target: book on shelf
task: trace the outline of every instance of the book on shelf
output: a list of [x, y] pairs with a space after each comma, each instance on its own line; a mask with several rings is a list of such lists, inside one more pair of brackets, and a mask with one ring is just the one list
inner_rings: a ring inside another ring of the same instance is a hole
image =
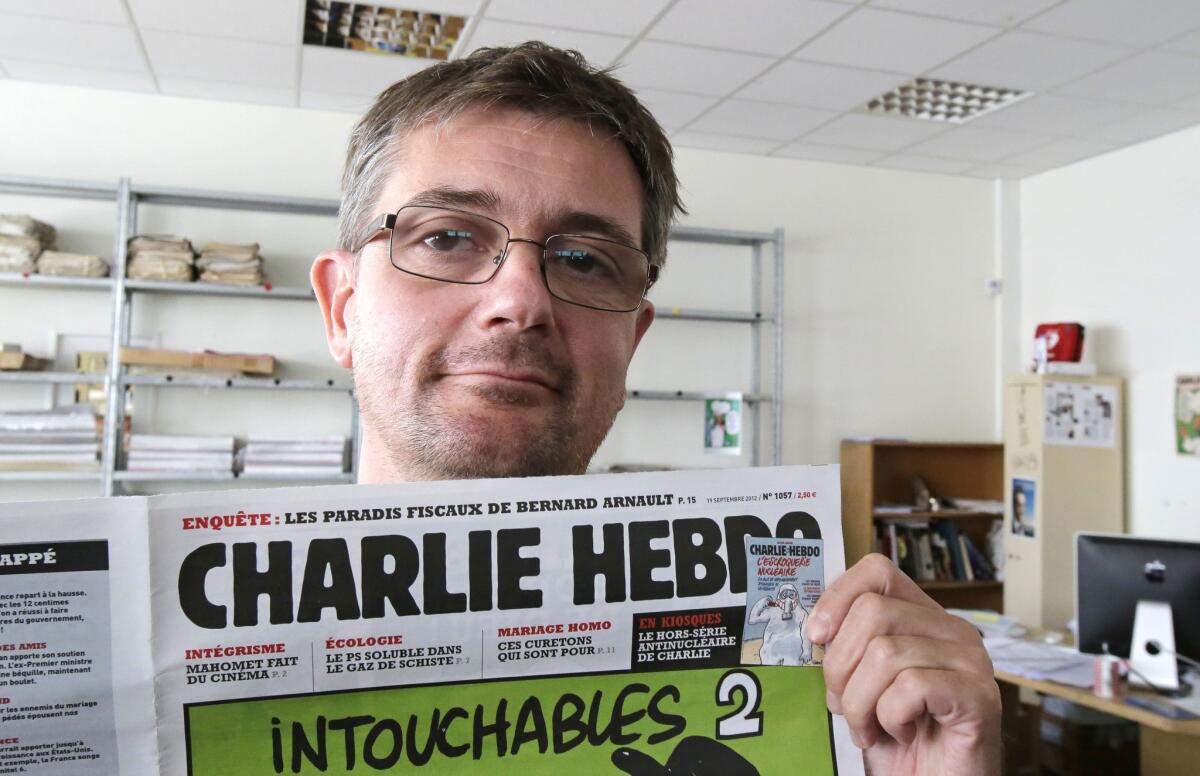
[[79, 404], [56, 408], [52, 410], [12, 411], [0, 412], [0, 431], [25, 432], [89, 431], [95, 434], [97, 426], [94, 411], [91, 405]]
[[60, 443], [30, 442], [10, 442], [0, 439], [0, 454], [90, 453], [99, 454], [100, 448], [99, 441], [64, 442]]
[[324, 478], [339, 477], [345, 473], [342, 465], [330, 466], [306, 466], [279, 464], [248, 464], [243, 468], [242, 475], [247, 477], [260, 476], [306, 476], [314, 478]]
[[233, 453], [200, 453], [170, 454], [134, 451], [129, 454], [127, 469], [144, 471], [150, 469], [175, 470], [220, 468], [229, 471], [233, 469]]
[[236, 441], [232, 435], [167, 435], [134, 433], [130, 435], [128, 450], [133, 451], [176, 451], [199, 452], [232, 452]]
[[903, 572], [918, 582], [966, 582], [995, 580], [995, 573], [993, 567], [967, 533], [961, 531], [953, 520], [936, 520], [886, 519], [878, 521], [875, 527], [875, 546], [877, 550], [889, 556]]

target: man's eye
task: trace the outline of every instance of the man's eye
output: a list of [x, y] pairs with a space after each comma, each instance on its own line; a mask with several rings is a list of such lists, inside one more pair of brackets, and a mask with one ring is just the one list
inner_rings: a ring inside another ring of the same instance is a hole
[[436, 251], [443, 252], [461, 251], [470, 249], [473, 244], [471, 231], [448, 229], [433, 232], [422, 239], [422, 243]]
[[555, 258], [564, 268], [581, 275], [608, 276], [612, 274], [611, 261], [606, 257], [595, 252], [581, 249], [561, 249], [554, 252]]

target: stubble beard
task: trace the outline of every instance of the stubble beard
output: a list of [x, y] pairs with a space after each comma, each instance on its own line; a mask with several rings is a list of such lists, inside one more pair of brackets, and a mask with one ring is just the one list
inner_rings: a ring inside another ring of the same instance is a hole
[[[522, 476], [541, 476], [583, 473], [625, 402], [625, 389], [621, 378], [581, 406], [577, 372], [555, 361], [536, 339], [504, 337], [467, 347], [433, 352], [416, 363], [404, 363], [403, 354], [382, 352], [373, 347], [357, 348], [354, 354], [354, 378], [363, 421], [380, 439], [389, 459], [389, 469], [413, 480], [468, 479]], [[443, 376], [448, 369], [477, 363], [502, 364], [513, 369], [532, 368], [553, 376], [557, 391], [553, 396], [532, 398], [528, 392], [491, 385], [446, 386]], [[545, 418], [534, 425], [525, 415], [525, 406]], [[466, 391], [473, 401], [465, 408], [462, 395], [450, 396], [449, 391]]]

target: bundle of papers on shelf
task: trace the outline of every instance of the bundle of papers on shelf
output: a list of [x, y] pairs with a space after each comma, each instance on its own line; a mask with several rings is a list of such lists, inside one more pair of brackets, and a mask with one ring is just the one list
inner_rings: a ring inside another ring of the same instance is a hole
[[54, 228], [27, 215], [13, 214], [0, 214], [0, 272], [32, 273], [36, 271], [36, 261], [44, 249], [53, 247], [56, 237], [56, 233]]
[[195, 256], [191, 243], [185, 238], [168, 235], [139, 235], [130, 240], [128, 248], [127, 276], [132, 279], [175, 281], [191, 281], [193, 277], [193, 268]]
[[130, 434], [126, 470], [136, 472], [232, 473], [233, 469], [235, 439], [231, 436], [207, 435], [170, 435]]
[[286, 437], [251, 435], [241, 453], [243, 475], [249, 476], [287, 476], [320, 478], [340, 476], [344, 471], [346, 443], [346, 438], [341, 436]]
[[37, 272], [44, 275], [105, 278], [111, 270], [108, 261], [99, 256], [56, 251], [50, 250], [44, 250], [36, 261]]
[[100, 446], [96, 416], [91, 405], [73, 405], [48, 411], [18, 411], [0, 412], [0, 471], [88, 471], [98, 469]]
[[211, 242], [204, 245], [196, 265], [202, 281], [253, 286], [263, 284], [262, 260], [258, 243], [240, 244]]

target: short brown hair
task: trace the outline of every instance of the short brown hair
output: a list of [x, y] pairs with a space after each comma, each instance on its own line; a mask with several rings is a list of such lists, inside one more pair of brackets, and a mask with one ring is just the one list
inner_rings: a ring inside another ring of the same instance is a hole
[[342, 201], [339, 210], [339, 244], [343, 250], [354, 250], [364, 237], [399, 143], [410, 132], [429, 121], [444, 125], [467, 108], [500, 105], [548, 117], [574, 120], [601, 127], [624, 144], [639, 175], [643, 190], [642, 247], [656, 266], [664, 264], [669, 226], [676, 213], [685, 213], [679, 198], [672, 148], [660, 125], [629, 89], [607, 71], [591, 67], [577, 51], [559, 49], [540, 42], [528, 42], [515, 47], [479, 49], [465, 58], [433, 65], [387, 88], [352, 130], [342, 180]]

